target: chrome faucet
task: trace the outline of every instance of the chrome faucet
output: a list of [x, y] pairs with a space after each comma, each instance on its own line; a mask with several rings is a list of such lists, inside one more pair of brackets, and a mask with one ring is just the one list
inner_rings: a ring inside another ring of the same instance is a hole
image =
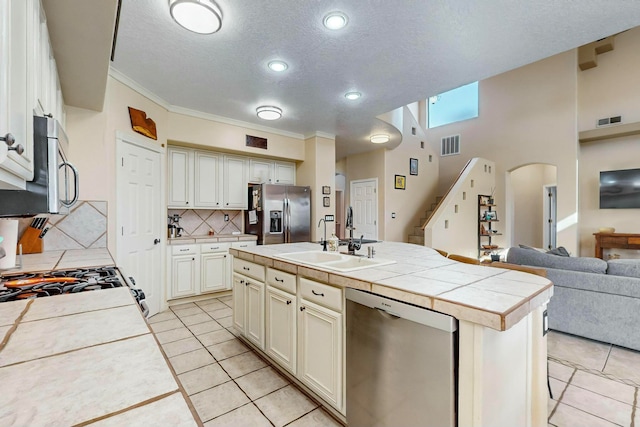
[[355, 255], [355, 251], [362, 249], [361, 248], [362, 242], [364, 235], [361, 235], [359, 242], [355, 241], [353, 237], [353, 230], [356, 230], [353, 226], [353, 211], [351, 206], [347, 207], [346, 224], [345, 229], [349, 230], [348, 253], [350, 255]]
[[323, 247], [323, 251], [327, 251], [327, 247], [326, 230], [326, 222], [324, 218], [321, 218], [318, 223], [318, 228], [319, 228], [321, 223], [324, 223], [324, 231], [323, 238], [320, 242], [320, 243]]

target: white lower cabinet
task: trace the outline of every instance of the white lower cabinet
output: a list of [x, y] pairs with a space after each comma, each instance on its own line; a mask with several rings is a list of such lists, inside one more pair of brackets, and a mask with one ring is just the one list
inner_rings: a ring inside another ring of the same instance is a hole
[[174, 245], [168, 246], [169, 271], [167, 276], [170, 280], [168, 298], [173, 299], [194, 296], [231, 289], [232, 284], [229, 275], [230, 268], [228, 251], [230, 243], [207, 243], [205, 244], [194, 244]]
[[174, 298], [192, 296], [196, 294], [197, 261], [196, 260], [195, 255], [180, 255], [172, 257], [171, 266], [172, 271], [171, 278], [171, 297]]
[[277, 289], [272, 286], [267, 286], [266, 297], [266, 353], [291, 373], [296, 375], [296, 321], [296, 295]]
[[233, 324], [236, 330], [243, 335], [245, 335], [245, 282], [246, 278], [244, 276], [234, 273], [232, 281], [233, 281]]
[[228, 289], [227, 274], [227, 261], [228, 255], [225, 253], [213, 253], [209, 254], [201, 254], [201, 270], [200, 291], [203, 293], [220, 291]]
[[248, 279], [245, 288], [245, 325], [246, 337], [262, 350], [265, 348], [265, 338], [264, 327], [265, 315], [264, 311], [265, 303], [265, 284], [254, 280]]
[[338, 410], [343, 412], [343, 314], [301, 298], [298, 316], [298, 378]]

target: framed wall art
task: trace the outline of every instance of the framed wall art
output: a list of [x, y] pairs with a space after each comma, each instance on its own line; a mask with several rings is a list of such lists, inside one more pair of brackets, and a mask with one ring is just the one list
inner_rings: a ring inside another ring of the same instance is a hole
[[400, 175], [395, 175], [395, 189], [400, 189], [405, 190], [406, 188], [406, 176]]
[[418, 159], [414, 158], [410, 158], [410, 175], [418, 175]]

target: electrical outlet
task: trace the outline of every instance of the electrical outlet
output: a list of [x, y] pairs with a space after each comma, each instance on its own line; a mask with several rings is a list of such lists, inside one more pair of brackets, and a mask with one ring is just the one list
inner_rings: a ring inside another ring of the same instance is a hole
[[325, 219], [326, 222], [333, 222], [334, 220], [334, 215], [325, 215], [324, 219]]
[[224, 214], [224, 221], [227, 222], [229, 221], [229, 216], [228, 214]]
[[396, 213], [394, 212], [391, 213], [391, 218], [394, 219], [396, 218]]

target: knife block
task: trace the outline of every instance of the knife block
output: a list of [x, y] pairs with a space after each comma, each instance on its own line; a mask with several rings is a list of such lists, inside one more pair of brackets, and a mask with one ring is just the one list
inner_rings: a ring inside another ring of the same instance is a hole
[[25, 231], [17, 244], [22, 245], [22, 253], [25, 254], [41, 253], [43, 250], [43, 241], [39, 236], [42, 231], [33, 227], [29, 226]]

